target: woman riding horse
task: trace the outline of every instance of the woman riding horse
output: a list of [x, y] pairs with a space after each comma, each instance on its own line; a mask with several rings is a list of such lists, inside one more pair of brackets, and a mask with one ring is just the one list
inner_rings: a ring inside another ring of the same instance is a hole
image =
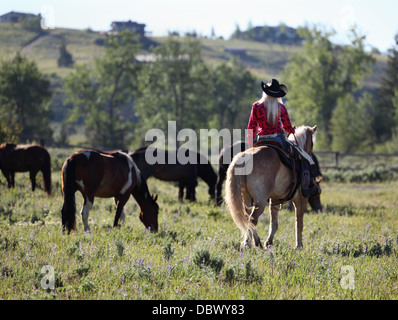
[[[255, 133], [258, 127], [257, 135], [258, 137], [257, 142], [271, 139], [279, 141], [282, 146], [286, 144], [287, 140], [284, 134], [284, 130], [291, 134], [295, 135], [295, 127], [292, 126], [290, 120], [286, 107], [282, 104], [282, 99], [286, 94], [288, 90], [285, 85], [279, 83], [277, 79], [273, 79], [268, 83], [261, 82], [261, 86], [263, 93], [262, 98], [253, 104], [248, 124], [248, 128], [247, 135], [249, 147], [253, 147], [255, 138]], [[311, 182], [310, 165], [314, 165], [313, 161], [309, 155], [299, 147], [295, 145], [294, 146], [301, 155], [303, 160], [303, 168], [301, 178], [301, 187], [303, 196], [307, 198], [315, 194], [317, 190]]]

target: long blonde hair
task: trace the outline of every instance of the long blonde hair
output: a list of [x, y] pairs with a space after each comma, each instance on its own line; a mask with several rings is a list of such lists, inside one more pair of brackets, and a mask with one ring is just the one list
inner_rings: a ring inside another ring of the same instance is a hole
[[272, 126], [276, 126], [279, 120], [279, 104], [282, 104], [282, 98], [276, 98], [269, 96], [264, 92], [263, 93], [262, 98], [258, 102], [263, 103], [267, 113], [267, 119], [268, 123]]

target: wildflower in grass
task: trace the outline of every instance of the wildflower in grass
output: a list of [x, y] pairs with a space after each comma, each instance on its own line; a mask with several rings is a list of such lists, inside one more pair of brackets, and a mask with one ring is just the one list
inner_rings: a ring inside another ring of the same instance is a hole
[[55, 244], [52, 248], [52, 250], [55, 254], [56, 252], [56, 246]]
[[240, 257], [243, 258], [244, 257], [243, 252], [244, 251], [240, 251]]
[[245, 300], [244, 294], [242, 292], [241, 299], [241, 300]]

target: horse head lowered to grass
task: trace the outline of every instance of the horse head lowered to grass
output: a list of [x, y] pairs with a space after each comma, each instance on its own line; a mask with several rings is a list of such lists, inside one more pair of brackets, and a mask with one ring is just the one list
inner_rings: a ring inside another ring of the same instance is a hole
[[124, 219], [124, 214], [123, 209], [131, 194], [135, 198], [140, 207], [141, 211], [139, 217], [142, 223], [148, 228], [153, 231], [158, 231], [158, 212], [159, 208], [156, 202], [157, 196], [150, 195], [147, 184], [134, 162], [127, 154], [120, 152], [106, 152], [91, 150], [82, 150], [71, 155], [64, 163], [62, 169], [62, 190], [63, 196], [62, 219], [63, 230], [69, 233], [76, 229], [75, 206], [75, 193], [78, 189], [84, 197], [84, 203], [81, 212], [85, 231], [89, 231], [88, 218], [90, 209], [92, 208], [94, 201], [94, 197], [107, 198], [113, 197], [117, 207], [114, 222], [114, 228], [118, 225], [119, 219]]
[[[257, 233], [256, 228], [257, 223], [260, 216], [263, 212], [266, 205], [269, 205], [270, 217], [270, 224], [268, 237], [265, 246], [272, 245], [273, 239], [278, 227], [278, 213], [281, 203], [291, 200], [295, 206], [296, 224], [296, 246], [301, 247], [302, 243], [303, 217], [307, 201], [302, 195], [300, 186], [298, 186], [291, 199], [288, 199], [294, 177], [291, 169], [284, 164], [276, 150], [267, 146], [259, 146], [244, 151], [235, 156], [227, 171], [226, 196], [225, 200], [234, 221], [243, 234], [244, 239], [242, 243], [243, 246], [249, 246], [253, 242], [256, 246], [261, 247], [260, 239]], [[310, 155], [312, 153], [313, 139], [317, 126], [312, 127], [302, 126], [296, 130], [296, 136], [299, 146]], [[293, 142], [295, 138], [290, 135], [289, 140]], [[246, 166], [249, 162], [250, 166]]]

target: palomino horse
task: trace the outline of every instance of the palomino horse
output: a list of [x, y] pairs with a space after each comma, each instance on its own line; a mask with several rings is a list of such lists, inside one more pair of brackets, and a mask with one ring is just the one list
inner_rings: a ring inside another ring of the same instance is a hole
[[51, 195], [51, 159], [47, 150], [43, 147], [39, 145], [17, 145], [10, 143], [4, 143], [0, 145], [0, 168], [6, 178], [8, 184], [8, 188], [11, 188], [15, 187], [15, 172], [25, 172], [30, 171], [31, 189], [34, 193], [36, 186], [36, 176], [39, 171], [41, 171], [43, 176], [44, 191]]
[[[292, 180], [292, 170], [282, 163], [276, 150], [265, 146], [260, 146], [249, 149], [235, 156], [229, 167], [227, 174], [226, 193], [226, 202], [235, 223], [241, 231], [244, 237], [242, 244], [244, 246], [250, 246], [252, 241], [256, 246], [261, 247], [260, 239], [257, 233], [256, 229], [257, 221], [268, 203], [270, 212], [270, 222], [268, 238], [265, 244], [266, 248], [273, 243], [273, 239], [278, 227], [277, 217], [280, 207], [280, 203], [291, 199], [286, 199], [289, 193]], [[293, 196], [292, 200], [295, 206], [296, 224], [296, 247], [302, 247], [302, 237], [304, 209], [306, 204], [306, 200], [302, 195], [300, 186]], [[313, 136], [318, 126], [310, 127], [304, 126], [296, 129], [296, 138], [300, 147], [309, 154], [311, 154], [313, 145]], [[245, 172], [240, 168], [243, 164], [250, 168]], [[293, 142], [294, 138], [291, 134], [289, 140]], [[247, 166], [248, 162], [252, 166]]]
[[[129, 154], [137, 165], [144, 178], [147, 179], [151, 176], [164, 181], [178, 181], [179, 185], [179, 200], [182, 201], [184, 193], [184, 188], [186, 188], [186, 199], [192, 201], [196, 201], [195, 190], [197, 183], [197, 177], [200, 177], [208, 186], [208, 192], [211, 198], [214, 199], [214, 192], [217, 176], [207, 158], [200, 154], [188, 149], [182, 151], [188, 159], [188, 152], [192, 152], [192, 163], [188, 162], [184, 164], [180, 162], [176, 151], [167, 151], [162, 149], [150, 147], [142, 147], [138, 149], [129, 153]], [[164, 162], [160, 163], [149, 164], [146, 159], [146, 152], [152, 155], [156, 158], [161, 152], [164, 156]]]
[[[222, 186], [227, 174], [227, 171], [231, 162], [235, 155], [247, 149], [248, 144], [243, 141], [238, 141], [234, 143], [226, 146], [220, 151], [219, 158], [217, 178], [215, 194], [215, 200], [217, 205], [221, 205], [223, 203], [222, 192]], [[320, 193], [312, 195], [308, 198], [308, 202], [313, 210], [317, 212], [322, 212], [322, 206], [320, 198]], [[315, 164], [314, 171], [315, 169], [315, 177], [322, 177], [322, 174], [320, 170], [319, 163], [314, 153], [312, 153], [311, 156]], [[289, 209], [293, 208], [293, 204], [289, 203]], [[318, 184], [321, 182], [322, 178], [317, 179]]]
[[114, 197], [117, 208], [114, 223], [114, 227], [116, 227], [120, 218], [124, 220], [124, 214], [123, 209], [131, 194], [135, 198], [141, 209], [139, 216], [142, 223], [153, 231], [158, 231], [158, 206], [156, 202], [157, 198], [150, 195], [146, 182], [134, 162], [128, 155], [121, 152], [104, 152], [92, 150], [82, 150], [71, 155], [64, 163], [62, 169], [62, 190], [63, 196], [62, 219], [63, 230], [67, 229], [68, 233], [76, 229], [75, 206], [75, 193], [78, 189], [84, 197], [84, 203], [81, 212], [85, 231], [89, 231], [88, 218], [90, 209], [92, 208], [94, 201], [94, 197], [107, 198]]

